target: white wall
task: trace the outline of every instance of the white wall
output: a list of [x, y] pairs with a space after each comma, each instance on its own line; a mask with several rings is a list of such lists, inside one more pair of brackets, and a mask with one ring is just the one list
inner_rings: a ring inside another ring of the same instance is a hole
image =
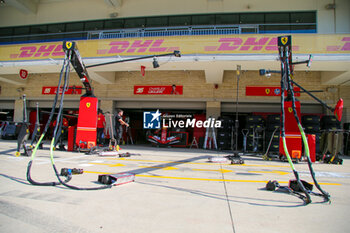
[[336, 32], [339, 33], [349, 33], [350, 31], [350, 0], [336, 0], [336, 11], [335, 9], [336, 15]]
[[[21, 25], [63, 22], [86, 20], [103, 19], [109, 19], [109, 13], [118, 12], [118, 17], [150, 16], [161, 15], [191, 14], [202, 13], [233, 12], [249, 12], [290, 11], [302, 11], [317, 10], [318, 14], [318, 33], [350, 33], [350, 0], [248, 0], [243, 1], [239, 0], [141, 0], [122, 0], [121, 7], [114, 8], [109, 6], [102, 0], [64, 0], [62, 1], [44, 1], [38, 5], [37, 12], [25, 14], [10, 6], [0, 6], [0, 27]], [[324, 6], [335, 1], [336, 6], [336, 10], [326, 10]], [[336, 15], [334, 18], [334, 11]]]
[[97, 19], [104, 19], [108, 18], [109, 13], [113, 12], [113, 8], [108, 8], [108, 5], [105, 4], [103, 0], [70, 0], [66, 1], [51, 2], [38, 4], [37, 12], [25, 14], [10, 6], [0, 7], [0, 26], [6, 26], [23, 25], [34, 24], [53, 23], [60, 22], [79, 21]]

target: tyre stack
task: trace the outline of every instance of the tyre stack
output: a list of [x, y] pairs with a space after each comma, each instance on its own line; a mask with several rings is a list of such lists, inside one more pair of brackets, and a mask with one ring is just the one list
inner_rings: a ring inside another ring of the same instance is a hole
[[[331, 115], [326, 115], [321, 118], [321, 130], [322, 132], [323, 130], [321, 142], [322, 140], [321, 148], [322, 152], [324, 152], [329, 155], [328, 153], [330, 153], [330, 155], [333, 155], [333, 152], [336, 157], [338, 156], [335, 151], [342, 153], [343, 145], [344, 147], [343, 141], [332, 141], [336, 138], [330, 137], [330, 134], [334, 134], [331, 132], [334, 131], [341, 129], [341, 123], [337, 120], [335, 116]], [[333, 133], [336, 134], [343, 134], [340, 132], [338, 133]], [[326, 162], [325, 158], [323, 162]]]
[[[263, 145], [264, 125], [264, 121], [262, 116], [260, 115], [250, 115], [252, 116], [248, 116], [247, 115], [245, 128], [249, 130], [248, 136], [247, 139], [247, 151], [256, 152], [261, 152], [263, 149]], [[259, 139], [255, 139], [255, 140], [259, 140], [258, 141], [257, 145], [256, 142], [254, 143], [254, 134], [253, 136], [254, 131], [258, 132], [255, 136], [259, 137]]]
[[[275, 114], [277, 115], [269, 115], [267, 116], [266, 125], [265, 144], [266, 149], [269, 145], [271, 138], [273, 136], [269, 150], [269, 153], [273, 153], [274, 154], [279, 153], [279, 148], [280, 134], [280, 130], [277, 129], [280, 127], [280, 122], [281, 118], [280, 114]], [[274, 132], [275, 130], [275, 134]]]
[[339, 121], [335, 118], [337, 117], [330, 115], [332, 116], [323, 116], [321, 120], [321, 128], [324, 130], [334, 130], [341, 129], [341, 125]]
[[225, 119], [221, 119], [221, 127], [217, 129], [217, 145], [219, 150], [227, 150], [231, 149], [232, 134], [233, 120], [229, 118], [223, 118]]
[[315, 135], [316, 147], [316, 154], [317, 160], [318, 160], [321, 153], [320, 144], [320, 140], [321, 130], [320, 132], [321, 127], [320, 116], [316, 115], [306, 115], [302, 116], [302, 125], [306, 134], [313, 134]]

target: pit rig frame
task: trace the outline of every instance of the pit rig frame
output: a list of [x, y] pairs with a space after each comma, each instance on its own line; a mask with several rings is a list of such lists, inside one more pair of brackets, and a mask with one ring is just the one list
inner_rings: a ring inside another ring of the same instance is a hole
[[[297, 111], [295, 95], [294, 94], [293, 84], [298, 87], [325, 107], [331, 110], [339, 121], [341, 120], [343, 107], [343, 99], [339, 100], [335, 108], [331, 108], [325, 103], [313, 95], [308, 91], [292, 80], [294, 69], [293, 70], [294, 65], [305, 64], [310, 67], [312, 59], [311, 54], [308, 60], [293, 63], [292, 58], [292, 47], [291, 36], [280, 36], [278, 39], [278, 43], [279, 59], [281, 63], [281, 71], [272, 71], [263, 69], [259, 70], [260, 75], [264, 75], [274, 73], [281, 73], [281, 135], [283, 150], [295, 177], [295, 180], [290, 180], [289, 187], [286, 188], [290, 193], [295, 195], [302, 199], [306, 205], [312, 202], [310, 194], [323, 197], [325, 202], [330, 202], [330, 194], [322, 189], [318, 182], [317, 182], [310, 157], [310, 151], [307, 139], [305, 133], [298, 116], [301, 113]], [[291, 102], [291, 112], [293, 112], [294, 117], [301, 135], [303, 145], [310, 173], [313, 180], [314, 184], [321, 193], [316, 193], [312, 192], [312, 185], [303, 180], [300, 180], [299, 174], [295, 168], [289, 152], [290, 150], [287, 145], [285, 128], [286, 124], [285, 119], [285, 105], [287, 102]], [[269, 181], [266, 186], [267, 190], [273, 191], [277, 188], [280, 188], [277, 181]], [[285, 97], [285, 93], [287, 93], [287, 100]]]
[[[84, 142], [88, 149], [96, 145], [97, 112], [98, 106], [98, 99], [94, 95], [93, 90], [89, 76], [86, 68], [90, 68], [100, 66], [112, 64], [132, 61], [151, 58], [166, 56], [170, 56], [181, 57], [180, 52], [176, 50], [172, 53], [168, 53], [156, 55], [152, 55], [133, 58], [120, 60], [109, 62], [85, 66], [80, 55], [75, 42], [63, 42], [63, 49], [66, 53], [71, 51], [70, 62], [75, 70], [83, 84], [86, 91], [86, 94], [83, 95], [80, 100], [78, 121], [76, 137], [75, 141], [75, 145], [80, 146], [80, 142]], [[154, 69], [160, 66], [153, 63]]]
[[[125, 183], [131, 181], [133, 181], [134, 175], [128, 173], [122, 174], [100, 175], [98, 181], [106, 185], [95, 187], [80, 187], [67, 184], [72, 178], [72, 174], [79, 174], [83, 173], [82, 169], [76, 169], [62, 168], [60, 175], [55, 165], [53, 153], [54, 149], [55, 141], [59, 127], [62, 123], [63, 105], [65, 92], [69, 87], [70, 65], [72, 65], [83, 85], [86, 92], [80, 99], [78, 123], [75, 143], [76, 145], [83, 141], [87, 142], [87, 147], [92, 147], [96, 145], [97, 114], [98, 106], [98, 99], [94, 94], [90, 79], [86, 68], [125, 62], [151, 58], [154, 58], [153, 65], [154, 68], [159, 67], [159, 64], [154, 62], [156, 57], [169, 56], [181, 57], [181, 52], [176, 50], [172, 53], [159, 54], [119, 60], [115, 61], [85, 66], [78, 50], [76, 42], [67, 41], [63, 41], [63, 50], [65, 54], [61, 70], [57, 87], [57, 90], [53, 103], [49, 118], [42, 133], [35, 146], [31, 154], [31, 158], [27, 167], [27, 179], [32, 185], [47, 186], [55, 186], [61, 184], [68, 188], [76, 190], [97, 190], [110, 188], [114, 185], [120, 184], [120, 180]], [[56, 124], [53, 133], [50, 148], [50, 153], [51, 163], [58, 181], [59, 182], [38, 182], [32, 179], [31, 174], [31, 169], [35, 158], [36, 152], [44, 137], [47, 132], [54, 115], [59, 96], [60, 96], [58, 114], [57, 113]], [[61, 89], [61, 84], [64, 76], [63, 86]], [[67, 179], [63, 181], [61, 177], [65, 177]]]

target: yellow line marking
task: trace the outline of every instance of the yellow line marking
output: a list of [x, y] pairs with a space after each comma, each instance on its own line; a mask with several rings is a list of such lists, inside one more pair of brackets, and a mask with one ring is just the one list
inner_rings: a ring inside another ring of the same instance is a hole
[[163, 176], [145, 175], [135, 175], [139, 177], [156, 178], [171, 179], [182, 180], [186, 180], [203, 181], [213, 181], [224, 182], [222, 181], [231, 182], [238, 182], [263, 183], [267, 183], [266, 181], [252, 180], [242, 180], [222, 179], [204, 178], [198, 178], [180, 177]]
[[167, 166], [161, 167], [163, 166], [140, 166], [138, 167], [145, 168], [153, 168], [165, 170], [174, 170], [178, 169], [178, 168]]
[[234, 172], [232, 170], [224, 169], [216, 169], [218, 170], [212, 169], [191, 169], [194, 171], [212, 171], [225, 173], [230, 172]]
[[255, 167], [275, 167], [288, 168], [291, 166], [287, 165], [265, 165], [251, 164], [242, 164], [242, 166]]
[[[228, 182], [232, 182], [251, 183], [267, 183], [267, 181], [265, 180], [245, 180], [221, 179], [201, 178], [181, 177], [164, 176], [146, 175], [137, 174], [134, 176], [141, 177], [153, 178], [170, 179], [183, 180], [202, 181], [214, 181], [223, 182], [223, 181]], [[84, 171], [84, 173], [104, 174], [116, 174], [112, 172], [104, 172], [88, 171]], [[342, 185], [339, 183], [318, 183], [321, 185]], [[287, 184], [290, 182], [288, 181], [277, 181], [280, 183]]]
[[[143, 162], [148, 162], [161, 163], [165, 163], [184, 164], [190, 164], [209, 165], [224, 165], [226, 164], [214, 163], [209, 163], [211, 162], [203, 163], [189, 162], [183, 161], [185, 162], [173, 161], [167, 161], [149, 160], [133, 159], [121, 158], [107, 158], [105, 159], [116, 160], [130, 161]], [[287, 165], [268, 165], [250, 164], [236, 164], [234, 165], [228, 164], [225, 166], [239, 166], [258, 167], [290, 167]]]
[[117, 164], [111, 165], [109, 166], [112, 167], [116, 167], [125, 166], [125, 165], [118, 163]]
[[90, 171], [84, 171], [84, 173], [100, 174], [114, 174], [114, 172], [104, 172]]
[[99, 165], [106, 165], [110, 167], [116, 167], [125, 166], [125, 165], [118, 163], [114, 164], [102, 163], [90, 163], [88, 164]]
[[286, 175], [290, 173], [289, 172], [279, 171], [247, 171], [250, 173], [270, 173], [282, 175]]

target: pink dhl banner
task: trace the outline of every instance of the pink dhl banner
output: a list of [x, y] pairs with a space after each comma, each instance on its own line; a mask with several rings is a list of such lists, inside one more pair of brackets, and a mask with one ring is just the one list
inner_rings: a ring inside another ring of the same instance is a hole
[[[172, 52], [175, 50], [180, 50], [182, 54], [192, 54], [196, 53], [205, 54], [275, 54], [277, 51], [277, 35], [218, 35], [204, 36], [178, 36], [168, 37], [139, 39], [141, 38], [117, 39], [93, 40], [77, 41], [77, 43], [80, 53], [83, 58], [92, 57], [110, 57], [118, 55], [123, 56], [130, 56], [153, 55]], [[293, 53], [303, 53], [307, 54], [318, 53], [349, 53], [350, 49], [350, 35], [346, 34], [342, 35], [292, 35]], [[13, 45], [0, 45], [0, 61], [15, 60], [20, 60], [55, 59], [64, 57], [64, 53], [62, 49], [62, 42], [47, 42], [49, 43]]]

